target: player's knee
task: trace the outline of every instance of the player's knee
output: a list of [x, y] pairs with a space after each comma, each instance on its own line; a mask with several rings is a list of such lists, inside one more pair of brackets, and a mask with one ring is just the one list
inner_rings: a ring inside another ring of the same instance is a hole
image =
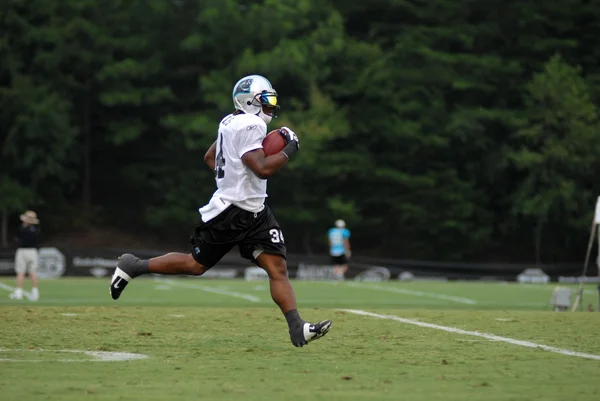
[[287, 267], [285, 259], [281, 258], [281, 259], [274, 261], [268, 269], [267, 269], [270, 279], [275, 280], [287, 279]]
[[186, 269], [188, 274], [196, 276], [199, 276], [203, 274], [208, 270], [206, 267], [199, 263], [190, 255], [190, 257], [187, 262]]

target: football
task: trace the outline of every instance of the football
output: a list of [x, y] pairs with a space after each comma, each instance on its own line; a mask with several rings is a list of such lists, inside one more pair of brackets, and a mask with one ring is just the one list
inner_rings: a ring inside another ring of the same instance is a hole
[[273, 130], [267, 134], [262, 143], [264, 152], [266, 156], [270, 156], [279, 152], [285, 147], [286, 143], [284, 137], [280, 134], [279, 134], [278, 130]]

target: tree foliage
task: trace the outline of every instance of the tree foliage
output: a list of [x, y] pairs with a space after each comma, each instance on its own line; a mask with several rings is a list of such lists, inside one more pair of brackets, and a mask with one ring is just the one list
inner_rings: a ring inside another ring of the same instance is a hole
[[212, 174], [202, 162], [203, 154], [215, 138], [218, 121], [231, 110], [231, 88], [241, 76], [257, 73], [268, 77], [279, 92], [283, 115], [270, 126], [291, 125], [301, 138], [301, 152], [269, 182], [269, 202], [285, 230], [290, 251], [319, 252], [326, 248], [325, 232], [336, 218], [344, 218], [352, 230], [355, 253], [413, 258], [545, 261], [579, 259], [596, 195], [600, 192], [598, 118], [600, 55], [598, 51], [600, 4], [582, 0], [554, 2], [490, 1], [328, 0], [220, 0], [66, 0], [58, 2], [7, 0], [0, 11], [0, 209], [12, 212], [34, 206], [45, 218], [45, 231], [56, 236], [68, 231], [107, 226], [184, 246], [187, 235], [198, 219], [197, 208], [206, 203], [215, 188]]

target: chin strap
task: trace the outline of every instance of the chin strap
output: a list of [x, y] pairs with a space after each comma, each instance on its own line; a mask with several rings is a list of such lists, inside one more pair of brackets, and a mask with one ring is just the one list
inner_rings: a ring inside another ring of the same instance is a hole
[[[272, 118], [271, 116], [269, 119], [269, 121], [266, 121], [265, 118], [264, 118], [260, 115], [262, 112], [262, 110], [260, 110], [257, 114], [256, 112], [256, 116], [260, 118], [267, 124], [271, 122]], [[265, 115], [265, 117], [270, 117], [266, 115]], [[263, 114], [264, 116], [264, 113]]]

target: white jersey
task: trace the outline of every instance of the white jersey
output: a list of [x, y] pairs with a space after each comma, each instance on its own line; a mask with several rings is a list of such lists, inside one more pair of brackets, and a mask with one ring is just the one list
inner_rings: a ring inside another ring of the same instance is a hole
[[259, 178], [252, 170], [243, 163], [242, 156], [247, 152], [262, 148], [262, 144], [267, 132], [267, 126], [263, 120], [253, 114], [243, 114], [235, 115], [231, 114], [224, 118], [220, 124], [216, 143], [215, 176], [217, 189], [208, 204], [199, 209], [203, 221], [208, 221], [215, 217], [232, 204], [240, 208], [251, 212], [258, 213], [264, 209], [264, 201], [267, 196], [267, 180]]

